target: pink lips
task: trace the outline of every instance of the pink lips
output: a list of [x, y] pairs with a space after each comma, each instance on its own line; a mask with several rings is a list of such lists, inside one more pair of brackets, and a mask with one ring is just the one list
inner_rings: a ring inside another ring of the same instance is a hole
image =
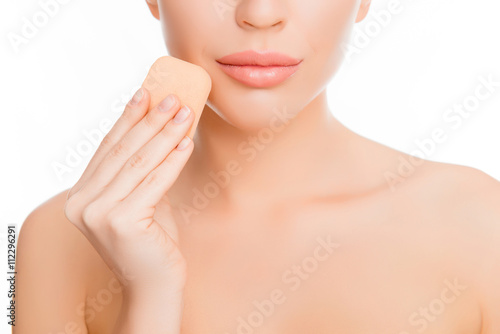
[[259, 52], [252, 50], [235, 53], [216, 60], [218, 64], [225, 73], [234, 79], [244, 84], [252, 87], [261, 88], [274, 86], [284, 81], [298, 70], [299, 65], [302, 61], [278, 52], [267, 51]]

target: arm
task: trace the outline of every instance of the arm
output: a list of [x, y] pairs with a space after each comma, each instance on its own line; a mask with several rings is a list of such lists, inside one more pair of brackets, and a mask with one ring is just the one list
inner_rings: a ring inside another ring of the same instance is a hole
[[[500, 212], [498, 212], [495, 218], [495, 227], [489, 238], [485, 238], [486, 248], [490, 254], [484, 254], [483, 258], [478, 260], [481, 262], [481, 270], [478, 281], [481, 291], [482, 329], [480, 334], [491, 334], [500, 333]], [[498, 201], [500, 201], [500, 196], [497, 196]]]
[[482, 323], [481, 334], [493, 334], [500, 333], [500, 182], [485, 173], [475, 170], [475, 174], [468, 178], [468, 182], [474, 185], [474, 189], [473, 196], [477, 199], [471, 207], [473, 211], [466, 211], [468, 217], [474, 217], [474, 224], [476, 228], [482, 236], [481, 253], [477, 254], [477, 261], [479, 269], [477, 273], [477, 282], [480, 294], [479, 299], [482, 316]]
[[16, 309], [16, 322], [12, 329], [14, 334], [23, 334], [76, 333], [83, 334], [87, 333], [82, 306], [85, 299], [85, 283], [87, 279], [87, 273], [84, 265], [87, 260], [84, 254], [88, 254], [88, 248], [78, 230], [66, 221], [63, 214], [62, 208], [66, 194], [61, 193], [39, 206], [27, 217], [20, 230], [16, 253], [16, 292], [14, 298]]
[[123, 296], [123, 301], [121, 310], [113, 334], [128, 334], [151, 333], [179, 334], [182, 314], [183, 300], [182, 302], [183, 283], [166, 284], [164, 289], [155, 289], [133, 292], [125, 290]]

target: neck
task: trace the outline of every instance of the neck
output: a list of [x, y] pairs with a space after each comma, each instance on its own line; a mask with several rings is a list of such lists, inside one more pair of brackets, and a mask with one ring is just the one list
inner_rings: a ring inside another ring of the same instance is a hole
[[347, 188], [345, 182], [345, 173], [348, 172], [346, 147], [353, 134], [334, 118], [327, 105], [326, 93], [322, 92], [293, 119], [286, 109], [275, 111], [278, 121], [268, 128], [250, 133], [240, 131], [223, 120], [211, 109], [206, 106], [195, 136], [195, 149], [183, 172], [183, 180], [189, 180], [185, 195], [194, 198], [193, 189], [197, 189], [213, 202], [219, 203], [230, 210], [249, 209], [271, 207], [277, 201], [282, 201], [331, 195], [333, 190], [341, 192]]

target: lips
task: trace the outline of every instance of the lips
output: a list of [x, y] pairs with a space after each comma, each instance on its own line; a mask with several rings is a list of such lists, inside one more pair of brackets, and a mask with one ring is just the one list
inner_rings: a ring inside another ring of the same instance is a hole
[[302, 60], [297, 59], [282, 53], [270, 51], [263, 51], [259, 52], [251, 50], [241, 52], [228, 55], [216, 60], [221, 69], [229, 76], [238, 81], [250, 87], [263, 88], [275, 86], [284, 81], [294, 74], [297, 70]]

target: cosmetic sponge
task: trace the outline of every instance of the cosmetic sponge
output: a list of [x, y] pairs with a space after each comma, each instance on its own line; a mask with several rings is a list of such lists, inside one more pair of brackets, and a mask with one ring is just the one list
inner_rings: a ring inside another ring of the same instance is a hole
[[151, 98], [149, 109], [150, 110], [156, 106], [166, 97], [172, 93], [177, 95], [182, 105], [186, 105], [195, 113], [195, 119], [187, 135], [192, 139], [211, 89], [211, 79], [208, 73], [202, 67], [180, 59], [170, 56], [164, 56], [157, 59], [151, 67], [142, 85], [145, 88], [150, 92]]

